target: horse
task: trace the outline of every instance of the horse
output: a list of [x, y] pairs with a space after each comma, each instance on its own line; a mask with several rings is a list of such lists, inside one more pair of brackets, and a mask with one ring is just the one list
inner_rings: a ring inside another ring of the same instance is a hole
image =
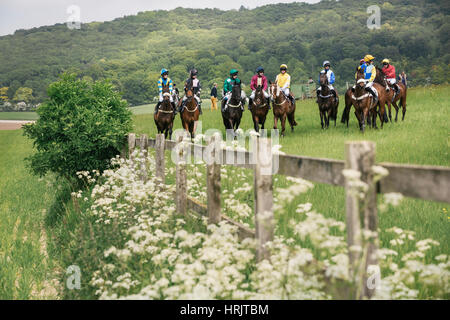
[[402, 83], [397, 83], [399, 90], [398, 94], [397, 94], [394, 99], [395, 90], [393, 86], [394, 85], [386, 84], [386, 89], [389, 88], [389, 90], [387, 94], [389, 116], [390, 121], [392, 122], [391, 107], [391, 102], [392, 104], [396, 110], [395, 121], [396, 123], [398, 120], [398, 115], [399, 107], [397, 104], [398, 100], [402, 109], [402, 121], [404, 120], [406, 112], [407, 87]]
[[270, 83], [269, 92], [272, 101], [274, 118], [274, 129], [277, 129], [277, 124], [279, 119], [281, 122], [282, 130], [281, 135], [284, 136], [285, 134], [285, 123], [287, 118], [291, 127], [291, 131], [294, 131], [294, 126], [298, 125], [295, 119], [295, 108], [296, 110], [295, 99], [293, 104], [286, 95], [282, 92], [280, 87], [275, 83]]
[[319, 77], [320, 84], [321, 88], [320, 95], [319, 93], [317, 101], [319, 109], [320, 116], [322, 129], [329, 127], [329, 121], [331, 117], [334, 121], [336, 127], [336, 122], [338, 106], [339, 103], [332, 93], [328, 86], [329, 85], [327, 76], [325, 73], [321, 73]]
[[353, 94], [351, 86], [350, 88], [348, 88], [345, 94], [345, 108], [342, 115], [341, 122], [342, 123], [347, 124], [347, 129], [348, 127], [349, 119], [349, 115], [351, 108], [352, 104], [353, 106], [353, 101], [352, 96]]
[[166, 140], [168, 136], [171, 141], [172, 135], [173, 124], [175, 116], [172, 104], [170, 100], [169, 86], [163, 86], [163, 100], [159, 108], [158, 112], [154, 114], [154, 120], [159, 134], [160, 133], [164, 133]]
[[[383, 86], [378, 83], [373, 83], [372, 89], [376, 90], [378, 94], [378, 101], [374, 104], [374, 99], [372, 95], [365, 90], [365, 84], [364, 73], [362, 70], [358, 70], [357, 73], [355, 90], [352, 96], [352, 102], [355, 108], [355, 114], [359, 122], [360, 130], [364, 133], [366, 120], [370, 124], [372, 124], [372, 127], [377, 128], [376, 122], [376, 118], [377, 114], [376, 110], [377, 104], [380, 109], [380, 113], [379, 113], [382, 129], [384, 123], [385, 105], [387, 96]], [[371, 121], [369, 120], [371, 117]]]
[[[346, 123], [348, 128], [349, 117], [349, 115], [351, 108], [351, 106], [354, 105], [355, 100], [351, 97], [354, 97], [351, 86], [350, 88], [348, 88], [345, 94], [345, 108], [342, 115], [341, 122], [345, 124]], [[384, 74], [380, 68], [375, 66], [376, 70], [376, 75], [373, 83], [377, 83], [381, 86], [387, 86], [387, 82], [385, 78]], [[386, 113], [384, 113], [382, 122], [388, 122], [388, 119]], [[388, 104], [389, 111], [390, 109], [390, 100], [386, 99], [382, 99]], [[369, 115], [371, 117], [373, 117], [370, 110]], [[358, 73], [359, 66], [358, 68], [357, 66], [356, 71]], [[355, 115], [358, 115], [357, 114], [355, 110]], [[376, 124], [375, 122], [375, 126], [376, 128]], [[379, 111], [378, 114], [380, 114]], [[358, 116], [357, 117], [359, 120]]]
[[263, 90], [259, 84], [255, 91], [255, 96], [253, 102], [253, 106], [251, 110], [254, 126], [255, 132], [259, 132], [260, 126], [261, 124], [261, 129], [264, 130], [264, 126], [269, 109], [270, 105], [270, 100], [265, 98]]
[[230, 99], [229, 99], [227, 108], [225, 109], [226, 100], [222, 100], [222, 117], [224, 125], [227, 130], [231, 129], [235, 133], [239, 127], [241, 120], [243, 112], [244, 107], [244, 103], [241, 97], [241, 84], [234, 84], [232, 88], [231, 95]]
[[[191, 142], [194, 137], [197, 125], [197, 122], [199, 118], [199, 112], [198, 103], [195, 98], [192, 86], [191, 88], [187, 88], [186, 93], [186, 100], [183, 108], [181, 112], [180, 116], [182, 123], [182, 127], [189, 133], [191, 137]], [[180, 100], [179, 105], [183, 102]]]

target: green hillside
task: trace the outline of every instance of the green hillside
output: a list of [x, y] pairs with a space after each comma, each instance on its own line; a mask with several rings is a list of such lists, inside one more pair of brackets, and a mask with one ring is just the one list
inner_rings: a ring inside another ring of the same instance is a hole
[[[0, 37], [0, 88], [9, 87], [3, 98], [13, 100], [17, 89], [21, 87], [31, 88], [34, 102], [41, 102], [45, 98], [47, 85], [55, 80], [62, 71], [73, 70], [86, 77], [94, 79], [109, 77], [132, 105], [148, 103], [157, 92], [155, 83], [161, 67], [169, 68], [173, 79], [180, 85], [187, 75], [187, 70], [195, 65], [205, 88], [213, 82], [218, 82], [220, 87], [230, 68], [239, 68], [244, 83], [248, 83], [255, 67], [262, 64], [270, 78], [274, 77], [281, 63], [287, 63], [294, 82], [303, 84], [310, 75], [315, 79], [324, 59], [330, 60], [337, 77], [337, 87], [342, 89], [346, 81], [352, 81], [355, 66], [361, 57], [368, 53], [374, 55], [378, 61], [388, 56], [399, 71], [406, 70], [411, 85], [448, 82], [450, 57], [449, 42], [450, 27], [449, 18], [450, 6], [448, 1], [398, 0], [369, 2], [344, 0], [340, 1], [323, 1], [314, 5], [302, 3], [268, 5], [251, 10], [186, 9], [180, 8], [170, 11], [148, 11], [102, 23], [96, 22], [82, 25], [81, 30], [69, 30], [65, 24], [16, 31], [14, 35]], [[381, 29], [369, 30], [366, 25], [369, 15], [366, 11], [368, 6], [378, 4], [381, 9]]]

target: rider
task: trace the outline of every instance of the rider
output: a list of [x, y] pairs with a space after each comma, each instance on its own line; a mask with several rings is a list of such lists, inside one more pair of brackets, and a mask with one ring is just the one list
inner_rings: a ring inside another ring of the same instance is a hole
[[[374, 65], [373, 64], [373, 60], [375, 59], [372, 55], [368, 54], [364, 57], [365, 64], [358, 66], [358, 70], [362, 69], [364, 73], [364, 78], [366, 82], [365, 89], [367, 91], [371, 93], [375, 99], [377, 99], [377, 95], [372, 87], [376, 76], [376, 69]], [[354, 93], [355, 87], [353, 85], [352, 90]], [[355, 75], [355, 80], [357, 76], [357, 72]]]
[[[333, 72], [330, 68], [330, 62], [327, 60], [323, 62], [323, 65], [324, 69], [320, 72], [319, 77], [319, 84], [320, 86], [320, 74], [326, 74], [328, 79], [328, 87], [330, 90], [335, 99], [338, 100], [337, 94], [333, 86], [333, 85], [335, 82], [335, 76]], [[317, 92], [317, 97], [321, 92], [321, 86], [318, 87]]]
[[[199, 113], [202, 114], [201, 104], [202, 102], [200, 98], [201, 89], [201, 84], [199, 80], [197, 77], [198, 72], [197, 69], [193, 68], [190, 72], [190, 77], [186, 80], [184, 88], [185, 93], [187, 92], [188, 88], [193, 88], [194, 97], [197, 101], [198, 103]], [[183, 108], [184, 105], [187, 98], [186, 94], [185, 94], [182, 101], [182, 105], [180, 107], [180, 113]]]
[[283, 63], [280, 67], [280, 72], [277, 76], [275, 82], [280, 88], [283, 93], [289, 98], [292, 104], [294, 104], [294, 97], [291, 95], [290, 90], [290, 84], [291, 78], [289, 74], [287, 72], [287, 65]]
[[[238, 77], [238, 70], [234, 69], [230, 69], [230, 76], [225, 80], [223, 88], [223, 99], [225, 102], [223, 111], [227, 109], [228, 102], [231, 97], [232, 93], [232, 89], [235, 84], [241, 85], [241, 81]], [[247, 98], [246, 97], [244, 90], [241, 89], [241, 100], [243, 101]], [[242, 103], [241, 109], [243, 110], [243, 104], [245, 103]]]
[[[263, 90], [264, 97], [269, 100], [270, 96], [267, 91], [268, 86], [268, 82], [266, 77], [264, 74], [264, 70], [261, 66], [256, 69], [256, 74], [252, 77], [251, 82], [250, 89], [251, 87], [252, 92], [250, 96], [248, 109], [250, 110], [253, 102], [254, 97], [255, 99], [256, 87], [261, 86]], [[269, 107], [270, 110], [270, 103], [268, 103]]]
[[[389, 59], [385, 59], [382, 61], [383, 65], [382, 71], [386, 78], [386, 79], [394, 88], [395, 93], [393, 98], [393, 100], [398, 93], [400, 91], [396, 82], [396, 77], [395, 68], [392, 64], [391, 66]], [[387, 87], [387, 91], [389, 91], [389, 87]]]
[[173, 84], [172, 80], [168, 77], [169, 72], [167, 69], [163, 68], [161, 71], [161, 76], [158, 80], [157, 84], [159, 92], [159, 100], [155, 108], [155, 113], [157, 113], [161, 104], [163, 100], [163, 94], [162, 89], [163, 91], [163, 86], [165, 86], [169, 85], [170, 101], [174, 110], [175, 114], [176, 112], [176, 108], [172, 96]]

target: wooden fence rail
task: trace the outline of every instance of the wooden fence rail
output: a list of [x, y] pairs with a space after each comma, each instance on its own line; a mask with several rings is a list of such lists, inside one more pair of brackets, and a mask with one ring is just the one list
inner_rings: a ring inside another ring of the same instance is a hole
[[[273, 177], [271, 169], [269, 175], [266, 170], [272, 168], [276, 161], [277, 167], [276, 174], [301, 178], [315, 182], [345, 187], [346, 191], [346, 218], [351, 274], [355, 272], [353, 265], [361, 256], [350, 248], [354, 246], [366, 246], [367, 250], [364, 263], [366, 271], [369, 265], [377, 265], [375, 254], [378, 244], [376, 233], [378, 224], [376, 203], [377, 193], [399, 192], [405, 196], [427, 200], [450, 203], [450, 168], [437, 166], [425, 166], [384, 163], [377, 163], [389, 171], [389, 175], [375, 183], [372, 167], [375, 163], [375, 143], [366, 141], [346, 142], [345, 161], [283, 154], [272, 155], [270, 139], [264, 138], [257, 139], [252, 152], [244, 151], [228, 150], [217, 147], [219, 142], [212, 136], [208, 146], [183, 142], [183, 136], [176, 141], [165, 140], [163, 134], [158, 134], [155, 139], [148, 139], [145, 134], [138, 138], [132, 132], [128, 137], [128, 153], [131, 160], [136, 145], [145, 150], [152, 148], [156, 149], [155, 174], [163, 187], [165, 180], [165, 150], [176, 150], [177, 157], [176, 166], [176, 191], [174, 195], [178, 214], [187, 214], [188, 210], [207, 216], [210, 223], [217, 223], [223, 219], [237, 227], [240, 238], [256, 237], [258, 261], [267, 258], [269, 254], [265, 244], [273, 239], [274, 223], [272, 206], [273, 202]], [[255, 230], [246, 227], [221, 213], [221, 182], [220, 175], [221, 163], [254, 170], [254, 194]], [[207, 164], [206, 176], [207, 196], [207, 205], [203, 204], [187, 196], [186, 163], [190, 156], [206, 156], [216, 160]], [[361, 178], [369, 187], [363, 202], [352, 193], [351, 186], [342, 173], [344, 169], [352, 169], [361, 172]], [[372, 231], [374, 235], [365, 245], [361, 237], [361, 228]], [[361, 297], [370, 297], [375, 293], [365, 285], [361, 290]], [[366, 283], [366, 273], [364, 273], [362, 283]]]

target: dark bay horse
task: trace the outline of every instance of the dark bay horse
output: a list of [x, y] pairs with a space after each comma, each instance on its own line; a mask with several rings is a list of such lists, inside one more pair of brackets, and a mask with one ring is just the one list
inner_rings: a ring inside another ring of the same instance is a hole
[[274, 129], [277, 129], [277, 123], [280, 119], [282, 128], [281, 135], [284, 136], [285, 134], [285, 123], [287, 118], [291, 127], [291, 131], [294, 131], [294, 128], [297, 124], [295, 120], [295, 111], [296, 107], [295, 102], [293, 104], [285, 95], [281, 90], [281, 88], [275, 83], [271, 83], [269, 89], [269, 93], [271, 96], [273, 109], [274, 119]]
[[[194, 137], [197, 125], [197, 122], [199, 118], [199, 112], [198, 103], [194, 96], [193, 88], [188, 88], [186, 91], [186, 95], [187, 99], [186, 99], [184, 107], [181, 112], [180, 117], [182, 122], [182, 126], [190, 135], [192, 141]], [[181, 103], [182, 101], [178, 102]]]
[[317, 100], [321, 121], [322, 130], [329, 127], [330, 118], [334, 120], [336, 127], [336, 122], [338, 107], [339, 102], [336, 100], [328, 86], [329, 85], [327, 76], [325, 73], [321, 73], [319, 77], [321, 89], [320, 93]]
[[175, 116], [172, 104], [171, 105], [170, 99], [169, 86], [163, 86], [163, 100], [159, 108], [158, 112], [154, 114], [154, 120], [159, 134], [160, 133], [164, 133], [166, 140], [168, 136], [171, 141], [172, 135], [173, 124]]
[[[387, 94], [388, 96], [387, 101], [388, 99], [389, 118], [392, 123], [391, 106], [391, 102], [393, 103], [392, 104], [396, 110], [395, 121], [396, 123], [398, 120], [398, 116], [399, 106], [403, 107], [402, 108], [402, 121], [404, 120], [406, 112], [407, 87], [402, 83], [397, 83], [399, 90], [398, 94], [396, 95], [394, 99], [393, 98], [395, 93], [395, 89], [392, 85], [388, 84], [389, 88], [389, 90]], [[397, 105], [397, 102], [399, 102], [399, 105]]]
[[241, 120], [243, 112], [244, 107], [244, 103], [241, 97], [241, 88], [240, 84], [233, 84], [231, 98], [229, 99], [227, 108], [225, 110], [225, 105], [226, 101], [222, 99], [222, 116], [224, 125], [227, 130], [232, 129], [234, 134], [239, 127]]
[[383, 127], [384, 121], [386, 94], [384, 87], [377, 83], [373, 84], [372, 88], [377, 91], [378, 95], [378, 101], [374, 101], [374, 97], [370, 93], [365, 90], [365, 86], [366, 82], [364, 78], [364, 74], [362, 70], [358, 70], [356, 80], [355, 90], [352, 96], [352, 102], [355, 108], [355, 114], [359, 122], [360, 130], [364, 133], [366, 122], [370, 124], [375, 128], [377, 127], [376, 122], [376, 118], [377, 114], [376, 109], [377, 105], [380, 109], [380, 114], [381, 127]]
[[270, 103], [270, 99], [266, 99], [264, 95], [263, 90], [261, 86], [257, 86], [256, 90], [255, 91], [255, 97], [253, 102], [253, 106], [251, 111], [252, 113], [252, 117], [254, 125], [255, 132], [259, 132], [260, 126], [261, 124], [261, 129], [265, 130], [264, 129], [264, 126], [269, 109]]

